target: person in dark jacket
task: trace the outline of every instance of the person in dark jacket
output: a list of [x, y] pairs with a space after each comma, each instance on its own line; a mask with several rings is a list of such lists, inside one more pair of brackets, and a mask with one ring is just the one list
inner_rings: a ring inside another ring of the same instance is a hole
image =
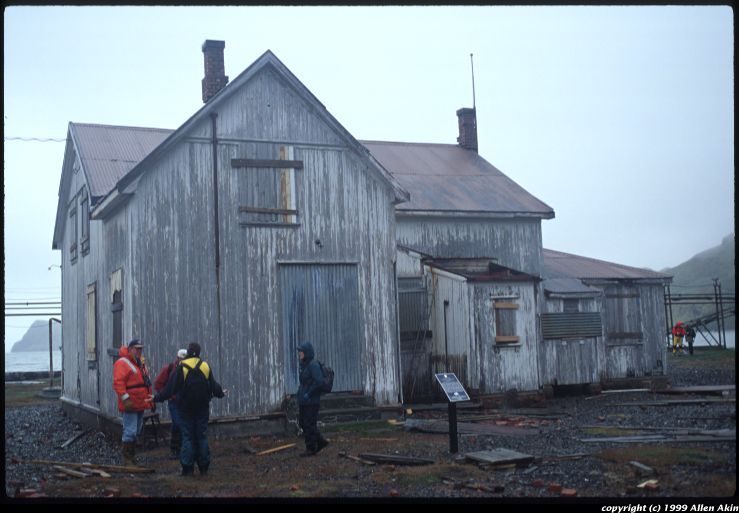
[[[207, 437], [207, 428], [209, 417], [209, 406], [211, 397], [223, 398], [227, 393], [215, 379], [212, 370], [206, 362], [200, 359], [201, 346], [197, 343], [193, 342], [188, 345], [186, 358], [182, 361], [168, 381], [166, 387], [152, 398], [154, 402], [162, 402], [180, 393], [178, 401], [178, 408], [181, 420], [180, 426], [182, 434], [182, 445], [180, 453], [180, 460], [183, 476], [193, 475], [194, 466], [196, 462], [201, 475], [207, 474], [210, 463], [210, 455]], [[185, 381], [189, 373], [193, 371], [201, 361], [199, 369], [206, 379], [208, 388], [205, 400], [197, 404], [190, 402], [181, 392], [184, 388]]]
[[[171, 419], [171, 425], [170, 444], [171, 458], [175, 458], [179, 457], [181, 448], [181, 430], [179, 426], [181, 421], [179, 411], [177, 407], [177, 397], [173, 396], [168, 402], [168, 408]], [[154, 385], [155, 393], [164, 390], [169, 379], [175, 371], [182, 360], [186, 358], [187, 354], [187, 349], [179, 349], [176, 360], [164, 365], [155, 380]]]
[[299, 386], [296, 396], [299, 409], [299, 424], [304, 434], [306, 451], [299, 455], [305, 457], [314, 455], [330, 443], [319, 433], [317, 425], [318, 415], [320, 407], [320, 388], [324, 380], [319, 364], [314, 358], [315, 354], [312, 344], [306, 340], [300, 344], [297, 349], [300, 360], [299, 379]]
[[685, 337], [687, 341], [689, 349], [689, 354], [692, 355], [695, 353], [693, 348], [694, 342], [696, 335], [696, 333], [694, 329], [691, 325], [687, 325], [685, 329]]

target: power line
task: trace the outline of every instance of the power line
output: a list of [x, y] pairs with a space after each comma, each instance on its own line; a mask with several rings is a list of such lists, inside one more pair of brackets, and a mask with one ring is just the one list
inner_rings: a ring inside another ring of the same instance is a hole
[[4, 141], [12, 141], [37, 142], [66, 142], [66, 139], [48, 138], [41, 138], [31, 137], [27, 138], [21, 137], [4, 137]]

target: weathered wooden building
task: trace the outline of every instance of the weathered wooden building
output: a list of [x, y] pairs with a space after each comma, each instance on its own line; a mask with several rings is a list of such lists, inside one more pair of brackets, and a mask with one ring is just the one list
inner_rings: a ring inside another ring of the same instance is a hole
[[458, 145], [357, 141], [269, 50], [230, 83], [223, 70], [223, 42], [206, 41], [202, 107], [176, 130], [70, 123], [62, 172], [53, 246], [62, 252], [63, 404], [71, 410], [115, 421], [118, 416], [112, 384], [112, 366], [122, 342], [140, 337], [153, 374], [191, 340], [198, 340], [218, 379], [233, 392], [211, 406], [214, 418], [268, 417], [284, 408], [284, 399], [297, 389], [297, 342], [312, 339], [319, 359], [336, 369], [335, 390], [364, 394], [378, 406], [431, 398], [439, 391], [432, 374], [448, 370], [456, 373], [473, 394], [539, 390], [545, 385], [585, 383], [664, 372], [662, 285], [670, 278], [660, 274], [542, 249], [542, 220], [554, 218], [553, 209], [527, 192], [478, 154], [475, 109], [458, 110]]
[[576, 256], [542, 249], [541, 220], [553, 218], [555, 212], [478, 155], [475, 113], [472, 108], [458, 110], [459, 145], [421, 144], [362, 141], [410, 194], [410, 201], [396, 205], [398, 248], [399, 313], [404, 396], [406, 400], [427, 400], [440, 391], [433, 378], [434, 372], [454, 372], [472, 393], [489, 394], [510, 390], [535, 391], [547, 385], [596, 383], [607, 379], [662, 374], [665, 358], [660, 330], [664, 323], [662, 287], [670, 278], [662, 274]]
[[217, 379], [232, 391], [227, 398], [211, 405], [214, 417], [237, 417], [274, 413], [297, 388], [297, 342], [312, 339], [319, 359], [336, 369], [335, 391], [358, 391], [380, 404], [398, 404], [400, 383], [396, 312], [394, 205], [409, 198], [402, 187], [269, 50], [230, 83], [223, 70], [223, 41], [204, 42], [203, 106], [175, 131], [70, 123], [62, 172], [53, 246], [62, 252], [63, 381], [62, 400], [69, 407], [114, 421], [118, 416], [111, 372], [121, 344], [132, 338], [142, 338], [152, 374], [173, 358], [177, 349], [196, 339], [203, 346], [203, 356], [213, 364]]
[[541, 320], [540, 376], [542, 385], [594, 383], [623, 378], [666, 375], [666, 347], [663, 329], [665, 324], [664, 287], [671, 278], [661, 273], [545, 249], [542, 287], [545, 292]]

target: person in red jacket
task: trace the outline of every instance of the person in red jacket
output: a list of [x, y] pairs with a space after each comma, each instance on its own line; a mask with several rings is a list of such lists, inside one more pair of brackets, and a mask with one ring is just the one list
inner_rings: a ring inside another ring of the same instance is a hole
[[118, 397], [118, 408], [122, 415], [122, 452], [124, 465], [136, 465], [135, 454], [135, 448], [136, 440], [143, 427], [144, 410], [155, 408], [151, 398], [151, 382], [142, 357], [143, 344], [137, 338], [129, 342], [128, 346], [122, 346], [119, 350], [119, 359], [115, 362], [113, 372], [113, 388]]
[[[172, 396], [168, 402], [168, 408], [171, 419], [171, 425], [170, 448], [172, 458], [179, 457], [181, 446], [181, 430], [180, 426], [181, 420], [177, 402], [177, 396]], [[181, 362], [187, 355], [187, 349], [179, 349], [176, 360], [163, 366], [154, 383], [154, 388], [156, 392], [161, 392], [166, 386], [168, 381]]]
[[678, 321], [675, 325], [672, 330], [673, 340], [673, 344], [672, 351], [674, 355], [678, 350], [681, 354], [683, 351], [683, 346], [682, 342], [686, 332], [682, 321]]

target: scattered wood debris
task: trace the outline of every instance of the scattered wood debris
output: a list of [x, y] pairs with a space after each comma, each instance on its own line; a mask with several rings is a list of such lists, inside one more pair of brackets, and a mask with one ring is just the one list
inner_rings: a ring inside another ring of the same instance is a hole
[[83, 472], [75, 470], [59, 465], [53, 465], [52, 468], [64, 474], [79, 478], [83, 478], [87, 477], [91, 475], [90, 473]]
[[465, 457], [470, 460], [491, 465], [527, 465], [534, 460], [534, 456], [503, 448], [497, 448], [490, 450], [465, 453]]
[[343, 451], [339, 451], [338, 454], [341, 458], [342, 457], [355, 461], [362, 463], [369, 466], [373, 466], [377, 464], [373, 461], [371, 461], [354, 456], [350, 455]]
[[712, 399], [705, 398], [701, 399], [673, 400], [643, 402], [621, 403], [617, 403], [605, 404], [604, 406], [612, 407], [635, 406], [663, 406], [680, 405], [695, 404], [718, 403], [725, 403], [736, 402], [736, 398], [720, 399]]
[[633, 466], [638, 470], [639, 474], [654, 474], [655, 470], [652, 468], [637, 461], [632, 460], [628, 463]]
[[658, 487], [658, 480], [654, 479], [652, 479], [643, 482], [637, 485], [637, 488], [645, 488], [651, 490], [656, 490]]
[[294, 447], [298, 444], [294, 443], [289, 443], [291, 444], [287, 444], [273, 448], [261, 451], [256, 453], [257, 456], [267, 455], [270, 454], [284, 450], [289, 448]]
[[125, 466], [70, 462], [49, 460], [24, 460], [17, 463], [48, 465], [52, 466], [57, 465], [79, 469], [81, 468], [86, 470], [95, 469], [112, 472], [133, 473], [152, 473], [156, 471], [151, 468], [136, 466]]
[[92, 429], [87, 429], [87, 430], [77, 433], [69, 439], [63, 443], [61, 444], [60, 448], [64, 449], [76, 441], [80, 438], [92, 431]]
[[358, 456], [363, 459], [380, 463], [403, 465], [426, 465], [435, 463], [435, 460], [424, 458], [410, 457], [406, 456], [370, 453], [363, 453]]
[[694, 386], [676, 387], [658, 390], [655, 392], [662, 394], [715, 394], [722, 395], [723, 392], [727, 392], [736, 391], [736, 385], [718, 385], [714, 386], [710, 385], [702, 385], [700, 386]]
[[[531, 436], [539, 434], [539, 430], [528, 427], [514, 426], [505, 424], [501, 425], [478, 424], [474, 423], [457, 422], [457, 434], [496, 435], [523, 436]], [[409, 431], [414, 430], [431, 433], [445, 434], [449, 432], [449, 424], [447, 419], [434, 420], [414, 419], [407, 419], [405, 423], [405, 429]]]

